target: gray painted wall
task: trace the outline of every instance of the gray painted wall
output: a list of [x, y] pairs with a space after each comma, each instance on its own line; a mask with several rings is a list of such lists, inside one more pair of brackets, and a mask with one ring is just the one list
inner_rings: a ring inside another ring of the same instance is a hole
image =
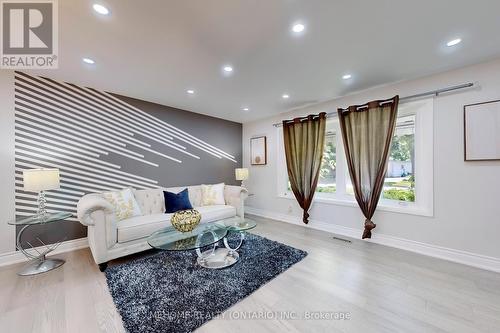
[[[183, 159], [183, 164], [169, 163], [168, 171], [163, 168], [148, 168], [147, 174], [149, 178], [156, 179], [165, 186], [177, 186], [224, 182], [228, 184], [240, 184], [235, 180], [234, 169], [241, 165], [242, 155], [242, 124], [199, 114], [123, 96], [115, 95], [124, 101], [160, 119], [167, 121], [173, 125], [213, 145], [234, 156], [236, 163], [228, 160], [215, 158], [209, 154], [200, 150], [194, 149], [190, 151], [199, 155], [200, 159], [184, 158], [180, 152], [174, 150], [168, 153], [175, 158]], [[123, 170], [133, 171], [145, 167], [131, 161], [129, 165], [123, 166]], [[161, 149], [161, 144], [153, 141], [151, 149]]]
[[[22, 170], [38, 167], [58, 167], [61, 171], [61, 190], [47, 192], [49, 211], [69, 211], [75, 213], [77, 200], [85, 193], [114, 190], [130, 186], [137, 188], [165, 187], [224, 182], [228, 184], [236, 184], [234, 177], [234, 168], [241, 166], [242, 150], [242, 128], [241, 124], [152, 103], [43, 78], [30, 76], [17, 71], [15, 76], [16, 172], [16, 216], [31, 215], [36, 211], [36, 194], [22, 191]], [[23, 240], [37, 243], [36, 236], [46, 242], [75, 239], [86, 236], [86, 228], [77, 222], [76, 217], [72, 217], [68, 221], [30, 228], [23, 236]]]

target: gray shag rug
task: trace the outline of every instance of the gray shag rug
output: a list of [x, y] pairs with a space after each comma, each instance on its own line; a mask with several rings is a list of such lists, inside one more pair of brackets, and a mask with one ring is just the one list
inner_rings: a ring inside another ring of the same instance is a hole
[[[245, 241], [239, 250], [240, 260], [233, 266], [223, 269], [208, 269], [200, 267], [196, 262], [197, 256], [195, 251], [157, 251], [148, 256], [125, 263], [109, 267], [105, 272], [109, 289], [127, 331], [131, 333], [140, 332], [191, 332], [247, 296], [269, 281], [307, 256], [306, 252], [247, 232]], [[229, 238], [236, 237], [240, 236], [232, 233]]]

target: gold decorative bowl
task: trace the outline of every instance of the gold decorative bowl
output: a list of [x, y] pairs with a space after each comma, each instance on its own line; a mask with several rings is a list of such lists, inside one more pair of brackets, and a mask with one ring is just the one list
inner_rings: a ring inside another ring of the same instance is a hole
[[193, 209], [188, 209], [190, 210], [186, 210], [175, 212], [171, 218], [172, 225], [178, 232], [189, 232], [193, 230], [200, 222], [201, 218], [201, 214], [197, 210]]

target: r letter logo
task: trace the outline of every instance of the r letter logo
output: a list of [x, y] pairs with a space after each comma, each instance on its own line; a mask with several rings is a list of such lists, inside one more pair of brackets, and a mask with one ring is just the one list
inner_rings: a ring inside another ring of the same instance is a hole
[[57, 0], [38, 0], [26, 1], [6, 0], [1, 2], [2, 33], [1, 34], [1, 60], [0, 67], [6, 69], [55, 69], [58, 65], [58, 60], [57, 53], [58, 49], [57, 20]]

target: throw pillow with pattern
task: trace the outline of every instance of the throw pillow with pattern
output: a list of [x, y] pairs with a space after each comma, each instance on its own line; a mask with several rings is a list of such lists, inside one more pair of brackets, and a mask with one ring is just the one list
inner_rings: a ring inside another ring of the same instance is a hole
[[201, 203], [202, 206], [219, 205], [225, 205], [224, 192], [225, 183], [220, 183], [220, 184], [208, 185], [201, 185], [201, 190], [202, 194]]
[[104, 198], [111, 204], [114, 206], [115, 216], [118, 221], [122, 220], [136, 216], [141, 216], [142, 214], [141, 210], [139, 206], [131, 189], [130, 188], [119, 191], [103, 193]]

